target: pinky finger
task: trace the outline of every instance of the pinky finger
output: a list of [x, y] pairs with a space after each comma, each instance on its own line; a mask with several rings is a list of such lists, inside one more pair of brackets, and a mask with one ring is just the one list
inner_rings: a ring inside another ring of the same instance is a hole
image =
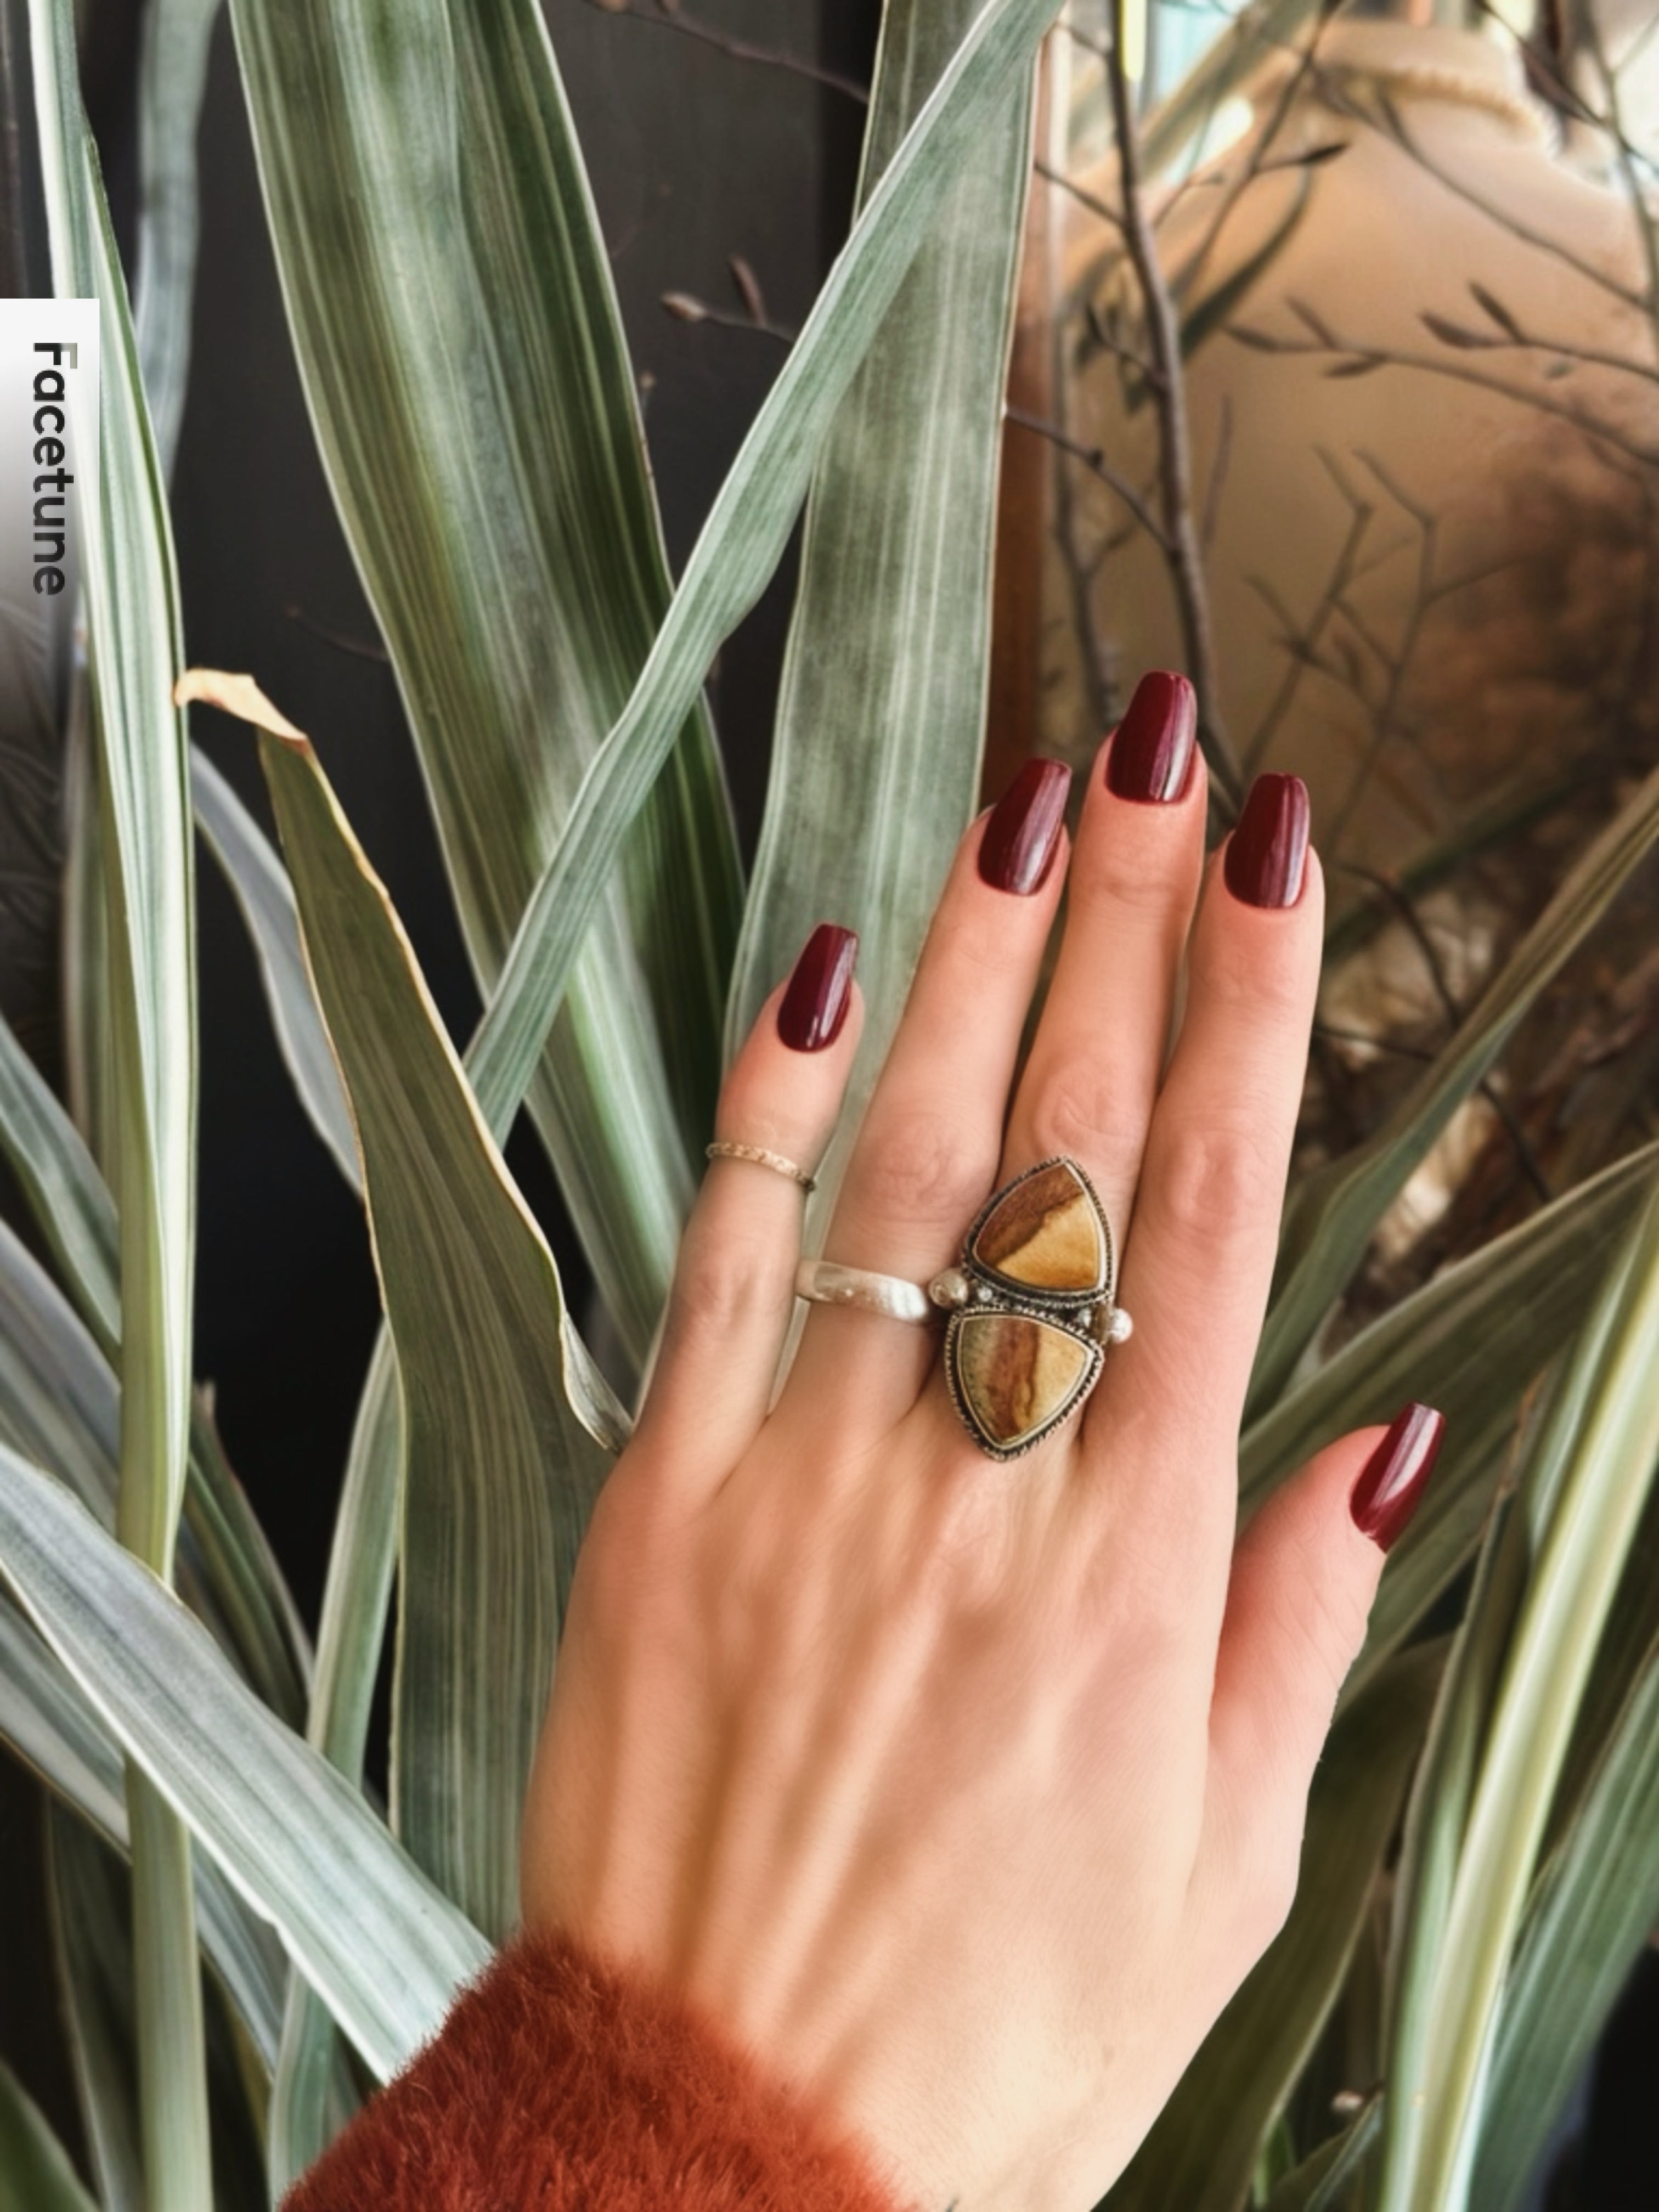
[[[786, 1170], [750, 1158], [714, 1157], [681, 1240], [659, 1353], [635, 1436], [677, 1482], [706, 1493], [723, 1480], [764, 1421], [793, 1314], [805, 1190]], [[823, 923], [805, 946], [787, 981], [770, 994], [726, 1076], [716, 1111], [716, 1141], [764, 1152], [812, 1174], [834, 1131], [862, 1025], [862, 1001], [852, 976], [858, 941], [852, 932]]]
[[1445, 1424], [1438, 1412], [1408, 1404], [1388, 1429], [1357, 1431], [1328, 1446], [1273, 1495], [1238, 1539], [1217, 1662], [1210, 1723], [1210, 1768], [1201, 1864], [1218, 1895], [1245, 1903], [1264, 1887], [1283, 1906], [1294, 1887], [1310, 1789], [1341, 1686], [1361, 1647], [1387, 1549], [1403, 1530], [1420, 1499], [1439, 1449]]

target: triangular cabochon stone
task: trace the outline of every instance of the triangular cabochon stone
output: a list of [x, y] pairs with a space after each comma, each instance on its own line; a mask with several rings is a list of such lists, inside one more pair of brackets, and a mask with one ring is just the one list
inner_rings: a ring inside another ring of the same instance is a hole
[[1055, 1163], [1019, 1179], [997, 1204], [974, 1237], [970, 1254], [975, 1262], [1011, 1283], [1051, 1293], [1084, 1295], [1106, 1288], [1107, 1250], [1101, 1222], [1085, 1187], [1068, 1164]]
[[972, 1418], [987, 1438], [999, 1446], [1012, 1446], [1054, 1421], [1074, 1398], [1095, 1364], [1093, 1347], [1066, 1332], [1025, 1316], [998, 1313], [958, 1315], [955, 1322], [954, 1360], [957, 1386]]

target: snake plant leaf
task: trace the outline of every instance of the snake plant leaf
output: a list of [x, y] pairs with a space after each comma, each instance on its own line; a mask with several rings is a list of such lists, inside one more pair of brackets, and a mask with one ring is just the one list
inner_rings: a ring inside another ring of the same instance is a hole
[[1531, 1897], [1505, 1990], [1485, 2098], [1471, 2202], [1495, 2212], [1520, 2212], [1552, 2132], [1589, 2060], [1627, 1975], [1659, 1918], [1659, 1638], [1655, 1638], [1565, 1837], [1547, 1864]]
[[406, 1432], [392, 1790], [398, 1832], [416, 1858], [489, 1934], [503, 1936], [518, 1917], [518, 1837], [522, 1797], [552, 1670], [561, 1608], [582, 1528], [611, 1456], [577, 1418], [560, 1357], [562, 1310], [556, 1267], [490, 1136], [385, 892], [347, 827], [308, 744], [264, 705], [260, 748], [296, 890], [308, 958], [354, 1107], [382, 1298], [398, 1352]]
[[1445, 1047], [1369, 1140], [1302, 1182], [1285, 1217], [1274, 1297], [1262, 1335], [1252, 1383], [1250, 1412], [1261, 1411], [1279, 1391], [1363, 1256], [1376, 1224], [1463, 1101], [1485, 1074], [1545, 987], [1601, 918], [1659, 837], [1659, 771], [1654, 772], [1585, 850]]
[[100, 2212], [79, 2181], [66, 2152], [9, 2067], [0, 2060], [0, 2212]]
[[[849, 1138], [888, 1047], [951, 854], [976, 805], [987, 701], [993, 555], [1003, 402], [1029, 173], [1033, 81], [1029, 67], [1014, 76], [910, 268], [900, 306], [890, 313], [838, 407], [813, 477], [775, 735], [766, 809], [728, 1008], [728, 1057], [817, 921], [827, 915], [860, 932], [866, 1027], [841, 1118]], [[864, 151], [864, 199], [975, 13], [970, 0], [890, 0], [884, 16]], [[815, 1216], [824, 1221], [838, 1176], [834, 1159], [819, 1170]]]
[[1335, 2000], [1370, 1906], [1375, 1882], [1393, 1833], [1446, 1657], [1446, 1643], [1438, 1640], [1399, 1655], [1333, 1731], [1312, 1784], [1297, 1899], [1284, 1929], [1223, 2013], [1124, 2174], [1106, 2198], [1102, 2212], [1233, 2212], [1248, 2191], [1262, 2140], [1287, 2099]]
[[138, 217], [134, 325], [139, 360], [161, 477], [170, 480], [182, 416], [187, 378], [199, 219], [197, 146], [211, 36], [221, 0], [152, 0], [143, 18], [137, 111]]
[[1336, 2212], [1348, 2202], [1348, 2193], [1379, 2135], [1382, 2116], [1381, 2097], [1373, 2095], [1341, 2134], [1332, 2136], [1279, 2183], [1267, 2199], [1266, 2212]]
[[119, 1339], [118, 1236], [112, 1202], [94, 1163], [76, 1128], [0, 1015], [0, 1145], [64, 1279], [106, 1352], [113, 1348]]
[[[14, 1232], [0, 1223], [0, 1437], [66, 1481], [107, 1526], [114, 1522], [118, 1481], [119, 1396], [117, 1378], [93, 1335]], [[223, 1455], [210, 1418], [199, 1402], [193, 1407], [184, 1518], [176, 1565], [181, 1593], [275, 1711], [297, 1726], [304, 1717], [310, 1669], [309, 1644], [277, 1563]], [[25, 1143], [38, 1127], [60, 1145], [60, 1156], [91, 1166], [55, 1101], [44, 1092], [40, 1115], [22, 1128]], [[82, 1285], [83, 1311], [106, 1313], [115, 1287], [94, 1265]], [[92, 1181], [78, 1188], [90, 1218], [109, 1212], [107, 1195], [93, 1170]], [[15, 1161], [25, 1152], [0, 1101], [0, 1141]]]
[[377, 2078], [389, 2078], [438, 2028], [456, 1989], [486, 1964], [489, 1948], [475, 1927], [425, 1878], [344, 1778], [274, 1717], [239, 1679], [206, 1633], [158, 1580], [103, 1533], [64, 1486], [0, 1446], [0, 1572], [129, 1759], [140, 1765], [256, 1911], [275, 1925], [294, 1961], [319, 1990]]
[[[1479, 1737], [1466, 1814], [1454, 1802], [1455, 1862], [1449, 1883], [1412, 1897], [1391, 2038], [1389, 2100], [1376, 2203], [1382, 2212], [1464, 2200], [1479, 2147], [1482, 2093], [1490, 2071], [1505, 1979], [1579, 1704], [1648, 1492], [1659, 1443], [1659, 1194], [1650, 1195], [1578, 1335], [1528, 1457], [1510, 1524], [1525, 1539], [1516, 1619], [1488, 1698], [1477, 1682]], [[1449, 1850], [1428, 1807], [1413, 1808], [1422, 1856]], [[1484, 1664], [1479, 1589], [1459, 1642], [1477, 1663]], [[1445, 1695], [1455, 1705], [1466, 1672], [1459, 1656]], [[1496, 1605], [1510, 1603], [1510, 1594], [1496, 1574], [1488, 1585]]]
[[[319, 1627], [315, 1678], [307, 1733], [309, 1742], [354, 1784], [361, 1785], [372, 1707], [390, 1605], [404, 1462], [403, 1412], [392, 1339], [382, 1326], [359, 1405], [331, 1551]], [[269, 2109], [267, 2166], [273, 2202], [314, 2161], [350, 2115], [350, 2101], [338, 2094], [337, 2036], [330, 2010], [302, 1977], [292, 1977]]]
[[307, 1116], [353, 1189], [358, 1188], [359, 1167], [349, 1112], [305, 966], [293, 891], [277, 854], [232, 787], [199, 748], [191, 746], [191, 791], [197, 829], [221, 868], [244, 919], [257, 956], [276, 1042]]
[[[297, 358], [334, 495], [409, 710], [471, 962], [486, 994], [593, 752], [626, 699], [668, 600], [668, 583], [608, 264], [544, 27], [533, 0], [374, 0], [343, 15], [326, 0], [234, 0], [231, 14]], [[683, 701], [669, 744], [676, 760], [629, 841], [530, 1102], [597, 1279], [635, 1361], [645, 1358], [693, 1185], [690, 1161], [712, 1118], [720, 1016], [739, 908], [735, 841], [713, 738], [696, 686]]]
[[1475, 1552], [1528, 1389], [1573, 1331], [1606, 1272], [1607, 1252], [1659, 1170], [1659, 1144], [1620, 1160], [1439, 1275], [1360, 1333], [1247, 1431], [1241, 1449], [1241, 1510], [1247, 1515], [1315, 1450], [1347, 1429], [1388, 1419], [1410, 1397], [1436, 1404], [1447, 1416], [1446, 1443], [1424, 1501], [1392, 1553], [1373, 1611], [1366, 1644], [1341, 1693], [1344, 1703], [1358, 1693]]
[[[0, 1735], [74, 1812], [108, 1844], [124, 1854], [130, 1847], [121, 1756], [105, 1726], [67, 1672], [10, 1602], [0, 1602]], [[194, 1873], [204, 1953], [246, 2024], [255, 2049], [267, 2068], [276, 2061], [288, 1975], [286, 1956], [267, 1924], [255, 1917], [210, 1858], [198, 1857]]]
[[[80, 98], [73, 10], [64, 0], [30, 0], [31, 46], [55, 290], [100, 301], [99, 481], [79, 507], [100, 799], [114, 1057], [121, 1105], [116, 1131], [123, 1297], [121, 1473], [116, 1524], [122, 1540], [165, 1577], [171, 1567], [188, 1462], [197, 1071], [193, 872], [185, 725], [171, 691], [180, 658], [181, 624], [165, 495], [143, 400], [126, 294]], [[204, 2030], [188, 1836], [139, 1775], [130, 1776], [141, 2100], [147, 2189], [172, 2212], [209, 2212], [212, 2198]], [[76, 423], [77, 449], [92, 452], [91, 424]]]
[[759, 597], [780, 559], [837, 408], [952, 185], [972, 163], [1057, 11], [1054, 0], [987, 0], [887, 163], [717, 495], [629, 702], [586, 774], [553, 855], [543, 871], [509, 951], [468, 1060], [480, 1102], [492, 1124], [522, 1097], [599, 902], [619, 860], [629, 826], [649, 793], [719, 646]]

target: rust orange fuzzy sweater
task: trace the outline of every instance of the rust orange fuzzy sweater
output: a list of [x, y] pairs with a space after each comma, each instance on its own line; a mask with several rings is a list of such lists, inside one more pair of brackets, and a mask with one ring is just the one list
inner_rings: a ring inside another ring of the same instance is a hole
[[671, 1994], [611, 1972], [564, 1940], [520, 1938], [457, 2002], [441, 2035], [370, 2104], [284, 2200], [282, 2212], [902, 2212], [861, 2153]]

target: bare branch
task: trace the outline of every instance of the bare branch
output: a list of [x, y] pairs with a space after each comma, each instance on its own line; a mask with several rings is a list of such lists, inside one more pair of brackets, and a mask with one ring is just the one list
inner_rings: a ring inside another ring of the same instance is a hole
[[1162, 525], [1143, 495], [1107, 461], [1101, 448], [1086, 445], [1074, 438], [1060, 425], [1009, 404], [1004, 410], [1005, 421], [1044, 438], [1077, 460], [1111, 489], [1130, 510], [1142, 527], [1167, 552], [1169, 549]]
[[736, 61], [773, 68], [808, 80], [865, 106], [869, 103], [869, 88], [854, 79], [811, 61], [751, 44], [690, 17], [677, 7], [672, 10], [661, 3], [653, 11], [630, 3], [630, 0], [586, 0], [584, 3], [605, 14], [675, 32], [707, 46]]
[[1240, 773], [1222, 720], [1212, 628], [1193, 504], [1191, 453], [1178, 320], [1158, 256], [1141, 189], [1139, 132], [1124, 61], [1124, 0], [1115, 0], [1112, 43], [1108, 68], [1119, 156], [1125, 241], [1139, 282], [1146, 319], [1148, 350], [1162, 380], [1152, 390], [1160, 429], [1162, 536], [1175, 592], [1189, 667], [1198, 697], [1200, 738], [1218, 793], [1235, 811], [1243, 797]]

